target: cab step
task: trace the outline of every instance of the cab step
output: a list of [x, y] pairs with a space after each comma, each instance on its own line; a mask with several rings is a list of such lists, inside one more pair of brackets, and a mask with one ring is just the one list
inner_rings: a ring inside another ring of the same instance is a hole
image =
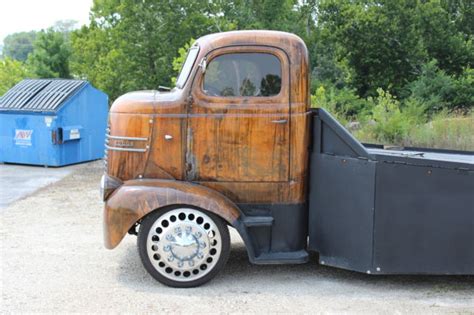
[[254, 259], [254, 264], [300, 264], [308, 262], [309, 258], [308, 252], [305, 250], [298, 250], [300, 251], [288, 252], [277, 252], [263, 253]]
[[247, 227], [257, 227], [272, 226], [273, 224], [274, 218], [269, 216], [246, 216], [243, 220], [244, 225]]

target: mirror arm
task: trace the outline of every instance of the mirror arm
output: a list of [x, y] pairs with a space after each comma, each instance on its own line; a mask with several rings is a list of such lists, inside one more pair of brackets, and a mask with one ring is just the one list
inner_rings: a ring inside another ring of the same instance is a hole
[[207, 58], [205, 57], [203, 57], [200, 62], [198, 66], [200, 67], [203, 74], [205, 73], [207, 65]]

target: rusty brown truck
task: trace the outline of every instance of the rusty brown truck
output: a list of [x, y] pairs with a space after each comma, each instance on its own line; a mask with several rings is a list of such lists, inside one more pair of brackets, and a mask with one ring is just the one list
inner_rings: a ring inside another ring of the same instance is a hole
[[174, 88], [169, 90], [131, 92], [118, 98], [110, 109], [106, 146], [106, 170], [101, 185], [104, 202], [104, 234], [106, 247], [111, 249], [117, 246], [127, 233], [137, 234], [139, 254], [146, 270], [161, 283], [177, 287], [193, 287], [209, 281], [225, 265], [230, 249], [229, 227], [235, 228], [245, 243], [250, 261], [255, 264], [298, 264], [308, 262], [308, 251], [318, 252], [320, 264], [373, 274], [474, 274], [474, 154], [469, 152], [407, 148], [388, 150], [381, 146], [361, 144], [324, 110], [310, 108], [308, 53], [304, 42], [296, 35], [272, 31], [237, 31], [207, 35], [199, 39], [190, 49]]

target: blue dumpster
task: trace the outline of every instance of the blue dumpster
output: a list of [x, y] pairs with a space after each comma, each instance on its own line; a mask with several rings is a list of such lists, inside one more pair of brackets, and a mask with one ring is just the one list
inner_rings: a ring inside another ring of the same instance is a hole
[[41, 165], [48, 166], [60, 166], [103, 158], [104, 153], [105, 130], [107, 125], [108, 105], [108, 96], [95, 88], [86, 81], [80, 80], [48, 79], [28, 79], [20, 82], [0, 98], [0, 162]]

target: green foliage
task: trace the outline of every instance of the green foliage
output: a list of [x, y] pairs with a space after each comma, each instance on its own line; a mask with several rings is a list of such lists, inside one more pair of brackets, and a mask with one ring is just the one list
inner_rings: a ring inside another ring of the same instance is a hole
[[[169, 85], [180, 69], [172, 63], [176, 57], [175, 65], [184, 54], [179, 51], [189, 40], [210, 33], [239, 29], [253, 29], [258, 28], [286, 30], [307, 36], [315, 27], [312, 18], [312, 9], [315, 1], [300, 3], [294, 0], [258, 0], [214, 1], [210, 2], [183, 0], [172, 1], [154, 0], [135, 1], [131, 0], [95, 0], [91, 13], [92, 20], [90, 25], [75, 32], [72, 37], [73, 55], [71, 66], [74, 73], [81, 77], [88, 78], [96, 86], [107, 92], [112, 99], [129, 90], [155, 88], [159, 85]], [[110, 71], [107, 75], [112, 79], [105, 79], [101, 73], [105, 68]], [[300, 10], [293, 10], [297, 6]]]
[[294, 0], [237, 0], [233, 1], [220, 1], [217, 9], [222, 12], [227, 22], [235, 25], [237, 29], [270, 29], [287, 31], [296, 33], [300, 33], [307, 26], [302, 19], [302, 15], [311, 15], [310, 11], [306, 10], [311, 4], [305, 3], [301, 4], [300, 10], [293, 10], [299, 3]]
[[68, 36], [67, 33], [60, 32], [51, 28], [47, 30], [39, 32], [34, 43], [34, 50], [29, 56], [27, 62], [33, 71], [38, 77], [49, 78], [70, 78], [71, 76], [69, 68], [69, 60], [71, 53]]
[[135, 86], [134, 82], [135, 78], [131, 75], [127, 77], [127, 73], [132, 70], [131, 62], [124, 52], [119, 46], [121, 42], [118, 38], [114, 46], [114, 41], [108, 29], [103, 30], [93, 24], [89, 27], [83, 27], [79, 30], [72, 33], [71, 38], [73, 53], [71, 60], [71, 71], [81, 78], [85, 78], [93, 83], [93, 85], [107, 93], [110, 98], [115, 98], [124, 93], [133, 89]]
[[[193, 39], [211, 33], [233, 30], [254, 29], [270, 29], [291, 32], [300, 36], [307, 43], [311, 65], [311, 88], [313, 105], [327, 108], [343, 122], [358, 126], [357, 135], [366, 140], [399, 144], [410, 142], [431, 144], [431, 136], [457, 143], [449, 137], [456, 135], [468, 143], [463, 133], [473, 130], [468, 128], [456, 129], [454, 121], [465, 121], [453, 117], [453, 112], [469, 116], [474, 107], [474, 6], [472, 0], [353, 0], [349, 1], [329, 0], [224, 0], [203, 1], [183, 0], [94, 0], [90, 14], [90, 24], [72, 32], [74, 21], [61, 21], [48, 31], [12, 34], [5, 39], [4, 55], [21, 60], [27, 59], [26, 65], [9, 60], [3, 61], [3, 73], [11, 73], [12, 79], [5, 77], [1, 82], [8, 86], [30, 73], [43, 77], [77, 77], [87, 79], [110, 96], [111, 100], [128, 91], [140, 89], [154, 89], [159, 85], [173, 85]], [[442, 137], [442, 125], [451, 136]], [[32, 47], [34, 34], [36, 39]]]
[[445, 73], [445, 71], [441, 70], [437, 67], [437, 61], [434, 60], [422, 66], [421, 73], [417, 79], [409, 84], [407, 85], [410, 92], [410, 97], [415, 99], [421, 103], [423, 103], [427, 110], [431, 112], [435, 112], [447, 107], [451, 106], [450, 101], [452, 99], [454, 91], [454, 79]]
[[357, 90], [360, 97], [375, 96], [378, 86], [400, 97], [406, 84], [416, 79], [418, 71], [426, 61], [437, 59], [440, 69], [451, 75], [459, 75], [463, 69], [472, 65], [474, 61], [473, 36], [474, 27], [468, 27], [466, 22], [472, 9], [472, 1], [450, 1], [444, 7], [440, 1], [383, 0], [379, 1], [366, 0], [356, 1], [347, 1], [327, 0], [320, 3], [318, 14], [319, 38], [315, 39], [322, 48], [334, 56], [334, 64], [349, 65], [350, 76], [346, 76], [345, 82]]
[[447, 113], [446, 111], [442, 111], [434, 116], [432, 120], [416, 128], [412, 128], [409, 135], [405, 138], [401, 144], [407, 146], [453, 149], [462, 150], [474, 151], [474, 113], [472, 112], [469, 114], [462, 116]]
[[[474, 114], [472, 113], [465, 116], [457, 116], [443, 111], [438, 113], [429, 121], [424, 121], [415, 119], [407, 113], [402, 111], [390, 124], [398, 124], [397, 128], [402, 128], [403, 132], [396, 132], [394, 137], [391, 129], [386, 127], [376, 129], [373, 121], [363, 124], [362, 128], [354, 131], [354, 135], [363, 142], [372, 143], [388, 144], [404, 146], [466, 150], [474, 151]], [[419, 123], [411, 125], [405, 121], [410, 121], [415, 120]], [[380, 131], [387, 132], [390, 134], [380, 133]]]
[[[180, 71], [186, 59], [189, 48], [194, 44], [195, 40], [196, 39], [191, 39], [182, 47], [178, 49], [178, 56], [174, 58], [172, 64], [173, 66], [173, 70], [177, 73]], [[171, 81], [174, 86], [176, 83], [177, 77], [172, 77]]]
[[347, 88], [338, 89], [334, 86], [326, 86], [322, 85], [317, 88], [315, 93], [311, 97], [312, 106], [324, 108], [335, 115], [336, 115], [339, 120], [344, 121], [354, 118], [357, 114], [366, 112], [369, 108], [370, 104], [367, 100], [359, 98], [355, 91]]
[[30, 32], [24, 32], [14, 33], [9, 35], [5, 37], [4, 42], [4, 46], [2, 50], [2, 53], [5, 58], [10, 58], [21, 61], [26, 61], [27, 57], [33, 50], [33, 44], [35, 40], [36, 36], [36, 32], [32, 31]]
[[454, 94], [453, 98], [451, 102], [451, 108], [455, 108], [472, 109], [474, 108], [474, 68], [465, 68], [460, 76], [454, 81], [454, 85], [453, 90]]
[[375, 98], [369, 100], [374, 103], [371, 118], [374, 122], [373, 124], [367, 124], [367, 128], [374, 134], [376, 140], [386, 143], [399, 143], [408, 136], [410, 129], [415, 126], [419, 125], [423, 116], [423, 109], [415, 100], [408, 103], [406, 108], [402, 109], [399, 101], [392, 95], [390, 93], [379, 88], [377, 91], [379, 95]]
[[434, 60], [422, 66], [422, 72], [416, 80], [407, 85], [410, 92], [410, 98], [413, 98], [424, 105], [425, 109], [430, 113], [434, 113], [444, 109], [452, 110], [457, 109], [468, 109], [474, 107], [474, 72], [471, 68], [467, 68], [462, 71], [461, 75], [457, 77], [448, 75], [437, 67], [437, 62]]
[[398, 92], [406, 82], [414, 78], [414, 68], [423, 61], [425, 54], [416, 26], [416, 2], [400, 0], [368, 1], [323, 1], [321, 5], [319, 21], [321, 29], [322, 42], [333, 46], [336, 62], [345, 63], [353, 70], [353, 75], [348, 83], [358, 91], [359, 95], [363, 97], [376, 95], [376, 89], [380, 87], [393, 90]]
[[443, 6], [440, 1], [423, 1], [418, 4], [416, 13], [419, 35], [423, 42], [426, 52], [430, 59], [437, 59], [439, 68], [451, 75], [458, 75], [462, 72], [463, 68], [474, 63], [474, 50], [473, 41], [474, 24], [471, 24], [471, 28], [469, 32], [464, 20], [469, 6], [471, 11], [471, 16], [474, 9], [474, 5], [472, 1], [454, 1], [445, 1], [451, 5]]
[[[370, 97], [366, 99], [358, 98], [354, 92], [346, 89], [338, 89], [333, 86], [320, 86], [311, 97], [313, 107], [322, 107], [330, 112], [344, 125], [351, 130], [358, 139], [364, 142], [396, 145], [470, 150], [474, 150], [474, 113], [461, 115], [444, 110], [428, 114], [428, 103], [412, 96], [402, 101], [398, 99], [390, 93], [379, 88], [377, 97]], [[459, 84], [464, 87], [455, 90], [461, 95], [473, 95], [461, 91], [472, 89], [472, 71], [468, 68], [463, 80], [454, 80], [455, 84]], [[361, 108], [356, 115], [348, 115], [347, 108], [351, 108], [355, 104], [360, 104]]]
[[209, 10], [214, 8], [213, 4], [206, 5], [201, 2], [180, 0], [171, 2], [162, 0], [146, 0], [137, 2], [132, 0], [96, 0], [91, 11], [92, 23], [76, 32], [72, 37], [72, 43], [74, 54], [71, 67], [78, 76], [87, 78], [96, 86], [107, 92], [112, 100], [127, 91], [139, 89], [152, 89], [160, 85], [170, 85], [172, 77], [176, 75], [177, 71], [173, 69], [173, 61], [179, 48], [183, 46], [191, 38], [196, 38], [208, 33], [217, 31], [222, 28], [220, 18], [216, 22], [210, 15]]
[[10, 58], [0, 59], [0, 96], [6, 92], [17, 83], [23, 79], [28, 77], [32, 77], [33, 75], [29, 69], [21, 62]]

